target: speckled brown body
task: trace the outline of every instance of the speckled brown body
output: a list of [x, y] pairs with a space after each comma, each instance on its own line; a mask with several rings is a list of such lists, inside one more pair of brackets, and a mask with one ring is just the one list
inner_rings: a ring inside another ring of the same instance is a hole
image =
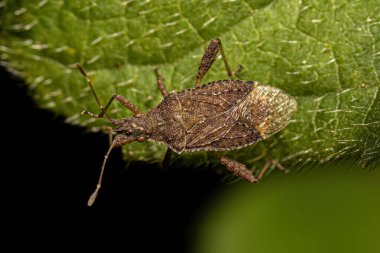
[[[282, 168], [276, 161], [269, 161], [256, 178], [244, 164], [222, 155], [215, 151], [233, 150], [244, 147], [262, 140], [279, 131], [289, 123], [291, 114], [296, 110], [297, 105], [294, 98], [277, 88], [252, 81], [231, 80], [217, 81], [201, 86], [202, 80], [220, 52], [228, 75], [232, 78], [237, 73], [230, 70], [220, 39], [214, 38], [209, 44], [201, 60], [195, 80], [195, 89], [190, 89], [179, 92], [172, 92], [168, 93], [158, 70], [156, 70], [157, 84], [164, 98], [161, 103], [144, 114], [130, 101], [121, 95], [114, 94], [104, 108], [100, 102], [93, 87], [92, 82], [81, 66], [77, 63], [77, 67], [86, 80], [101, 111], [98, 115], [87, 111], [81, 113], [96, 118], [106, 116], [111, 123], [118, 128], [114, 129], [116, 133], [104, 158], [98, 183], [88, 202], [89, 206], [93, 204], [100, 188], [104, 170], [108, 156], [113, 148], [137, 141], [141, 142], [148, 141], [163, 143], [169, 147], [163, 161], [163, 167], [168, 164], [172, 150], [178, 153], [185, 151], [210, 151], [230, 171], [251, 183], [256, 182], [264, 175], [270, 164], [274, 164]], [[114, 99], [133, 112], [133, 116], [120, 119], [114, 119], [106, 112]], [[240, 65], [238, 71], [242, 69]]]
[[177, 153], [185, 151], [215, 151], [230, 150], [244, 147], [259, 141], [277, 132], [287, 125], [291, 114], [296, 108], [296, 101], [280, 89], [250, 81], [230, 80], [225, 80], [210, 83], [199, 88], [191, 89], [180, 92], [169, 93], [159, 105], [148, 112], [144, 115], [150, 119], [152, 132], [147, 140], [164, 143]]

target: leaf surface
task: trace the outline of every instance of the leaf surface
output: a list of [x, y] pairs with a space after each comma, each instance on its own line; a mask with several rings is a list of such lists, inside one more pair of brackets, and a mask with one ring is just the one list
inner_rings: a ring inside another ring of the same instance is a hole
[[[89, 127], [105, 125], [106, 120], [94, 120], [80, 115], [81, 110], [100, 111], [83, 78], [75, 68], [75, 63], [80, 62], [94, 81], [95, 88], [104, 105], [113, 94], [123, 94], [144, 111], [158, 104], [162, 98], [155, 84], [154, 68], [159, 66], [168, 89], [177, 91], [193, 87], [197, 68], [208, 42], [215, 37], [220, 37], [224, 44], [224, 49], [231, 66], [244, 65], [244, 70], [239, 77], [245, 80], [253, 80], [279, 87], [294, 96], [298, 103], [298, 110], [290, 124], [281, 132], [261, 143], [227, 154], [252, 167], [258, 161], [277, 159], [286, 166], [309, 165], [354, 157], [363, 166], [377, 165], [380, 161], [380, 96], [378, 92], [380, 84], [380, 6], [376, 0], [364, 1], [335, 0], [241, 1], [142, 1], [65, 1], [32, 0], [28, 1], [0, 1], [0, 51], [1, 63], [26, 81], [36, 102], [41, 106], [67, 117], [67, 122]], [[135, 143], [125, 147], [125, 157], [130, 160], [161, 161], [166, 149], [164, 145], [149, 143]], [[203, 82], [227, 79], [222, 61], [218, 59]], [[205, 162], [205, 153], [184, 155], [184, 159], [194, 165]], [[113, 117], [118, 118], [132, 115], [115, 102], [111, 109]]]

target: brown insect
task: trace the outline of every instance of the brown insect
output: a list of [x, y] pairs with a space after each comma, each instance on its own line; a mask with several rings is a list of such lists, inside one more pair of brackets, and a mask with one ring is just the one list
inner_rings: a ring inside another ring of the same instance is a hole
[[[215, 60], [220, 50], [228, 75], [232, 78], [236, 73], [231, 71], [226, 59], [220, 39], [213, 39], [210, 43], [202, 58], [196, 78], [195, 88], [177, 92], [167, 92], [160, 75], [156, 69], [157, 84], [164, 98], [161, 103], [144, 114], [133, 104], [121, 95], [113, 95], [105, 107], [102, 106], [93, 88], [92, 82], [78, 63], [78, 69], [86, 79], [101, 110], [100, 114], [97, 115], [87, 111], [81, 112], [95, 118], [107, 117], [111, 123], [117, 127], [114, 131], [116, 133], [104, 158], [98, 183], [95, 190], [88, 200], [89, 207], [93, 204], [100, 188], [106, 162], [112, 149], [134, 141], [150, 141], [164, 143], [169, 147], [163, 161], [164, 165], [168, 162], [172, 151], [179, 153], [186, 151], [211, 151], [227, 169], [250, 182], [257, 182], [269, 167], [271, 162], [277, 164], [278, 168], [283, 169], [281, 165], [273, 161], [267, 163], [257, 177], [243, 164], [224, 156], [219, 155], [216, 151], [222, 151], [242, 148], [267, 138], [279, 131], [289, 123], [290, 117], [297, 107], [295, 99], [290, 96], [280, 89], [252, 81], [232, 80], [215, 81], [201, 86], [201, 81]], [[119, 119], [112, 119], [106, 111], [115, 99], [133, 112], [135, 116]]]

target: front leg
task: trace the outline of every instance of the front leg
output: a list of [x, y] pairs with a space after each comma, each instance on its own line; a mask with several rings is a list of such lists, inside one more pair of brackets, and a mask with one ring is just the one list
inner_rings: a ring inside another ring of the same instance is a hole
[[141, 111], [134, 104], [124, 97], [120, 95], [113, 95], [107, 104], [105, 108], [104, 109], [93, 87], [93, 85], [92, 81], [84, 70], [78, 62], [76, 66], [80, 72], [86, 79], [92, 93], [101, 111], [101, 113], [97, 114], [92, 113], [88, 111], [83, 111], [81, 115], [85, 114], [90, 116], [94, 118], [101, 118], [105, 115], [114, 125], [117, 122], [114, 120], [108, 115], [107, 110], [115, 98], [118, 101], [133, 112], [135, 117], [140, 117], [141, 115]]
[[121, 95], [113, 95], [107, 104], [105, 108], [104, 109], [101, 105], [100, 109], [102, 110], [101, 113], [97, 114], [92, 113], [88, 111], [84, 111], [83, 110], [82, 115], [85, 114], [90, 116], [94, 118], [102, 118], [105, 114], [111, 122], [114, 123], [114, 121], [111, 117], [110, 118], [106, 112], [113, 101], [115, 99], [123, 105], [129, 109], [133, 112], [135, 117], [140, 117], [142, 113], [141, 112], [137, 107], [137, 106]]

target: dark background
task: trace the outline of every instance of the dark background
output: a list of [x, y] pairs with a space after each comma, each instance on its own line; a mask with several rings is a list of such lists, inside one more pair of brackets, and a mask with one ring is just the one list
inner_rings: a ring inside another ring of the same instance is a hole
[[120, 149], [114, 150], [109, 159], [101, 192], [94, 206], [90, 208], [86, 206], [87, 199], [95, 187], [103, 157], [108, 147], [108, 135], [100, 133], [89, 133], [85, 129], [64, 123], [64, 118], [37, 107], [30, 98], [25, 84], [0, 68], [1, 82], [5, 89], [1, 97], [3, 117], [1, 175], [2, 196], [0, 209], [2, 218], [0, 226], [2, 234], [0, 247], [9, 244], [7, 249], [18, 250], [81, 251], [89, 252], [95, 249], [107, 252], [121, 251], [128, 252], [325, 252], [380, 252], [378, 236], [379, 224], [379, 170], [369, 170], [357, 167], [348, 161], [333, 165], [288, 173], [286, 176], [277, 171], [254, 187], [248, 184], [229, 184], [222, 174], [217, 174], [206, 165], [196, 169], [178, 160], [164, 172], [158, 165], [135, 163], [128, 167], [123, 160]]
[[[123, 160], [120, 149], [114, 150], [110, 157], [103, 183], [103, 187], [94, 206], [90, 209], [86, 205], [87, 199], [95, 187], [103, 157], [108, 147], [107, 134], [87, 132], [85, 128], [64, 124], [64, 118], [45, 110], [39, 109], [31, 99], [26, 85], [19, 79], [7, 72], [4, 68], [0, 68], [0, 75], [3, 88], [2, 95], [3, 127], [2, 160], [3, 201], [6, 214], [3, 229], [13, 238], [18, 238], [19, 243], [29, 239], [27, 245], [30, 250], [34, 246], [40, 248], [49, 247], [50, 243], [55, 246], [72, 248], [77, 243], [90, 247], [97, 247], [104, 243], [109, 247], [118, 246], [130, 252], [143, 251], [188, 252], [192, 241], [193, 229], [197, 220], [197, 216], [202, 209], [222, 187], [219, 176], [207, 169], [178, 168], [172, 167], [165, 171], [161, 170], [158, 165], [135, 163], [127, 167]], [[12, 246], [23, 246], [23, 242]]]

